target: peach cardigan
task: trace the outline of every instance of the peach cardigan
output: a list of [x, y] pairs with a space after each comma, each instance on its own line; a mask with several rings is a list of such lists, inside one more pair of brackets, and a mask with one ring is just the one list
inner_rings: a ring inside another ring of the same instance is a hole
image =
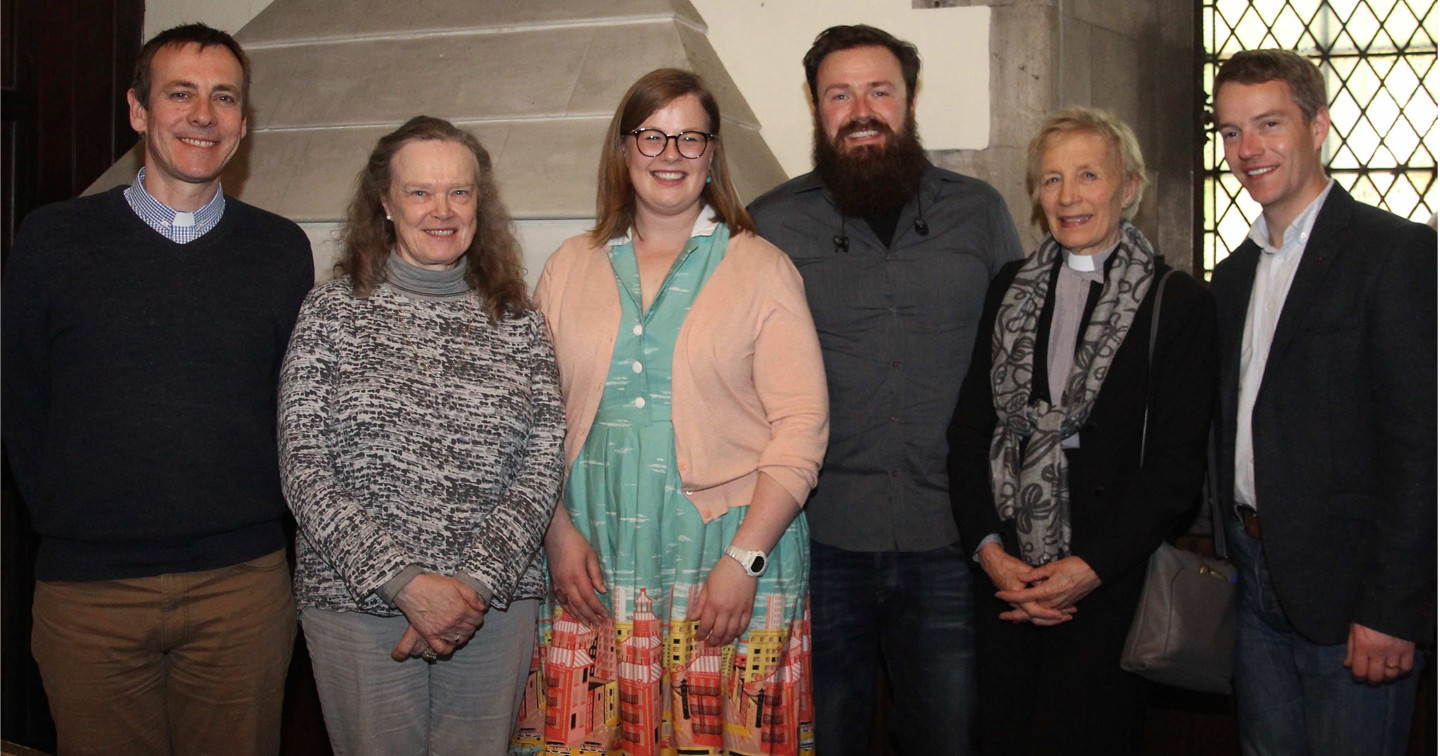
[[[721, 261], [697, 297], [679, 332], [674, 355], [672, 383], [672, 419], [683, 491], [708, 523], [732, 507], [750, 504], [759, 471], [765, 471], [802, 505], [815, 485], [828, 439], [828, 396], [820, 348], [799, 273], [784, 252], [751, 233], [733, 236]], [[589, 433], [605, 384], [622, 315], [618, 285], [605, 247], [596, 247], [583, 235], [569, 239], [548, 259], [535, 293], [555, 344], [568, 430], [563, 444], [567, 474]]]

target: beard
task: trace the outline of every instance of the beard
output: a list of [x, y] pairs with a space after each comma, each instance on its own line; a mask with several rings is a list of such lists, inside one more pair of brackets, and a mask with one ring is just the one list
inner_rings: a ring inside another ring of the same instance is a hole
[[[813, 156], [816, 171], [843, 214], [858, 217], [874, 217], [891, 211], [916, 195], [929, 163], [919, 137], [913, 114], [907, 112], [901, 133], [896, 133], [883, 121], [873, 118], [851, 121], [840, 128], [833, 140], [828, 137], [818, 119], [815, 125]], [[886, 137], [882, 143], [846, 150], [841, 147], [847, 134], [866, 129], [878, 130]]]

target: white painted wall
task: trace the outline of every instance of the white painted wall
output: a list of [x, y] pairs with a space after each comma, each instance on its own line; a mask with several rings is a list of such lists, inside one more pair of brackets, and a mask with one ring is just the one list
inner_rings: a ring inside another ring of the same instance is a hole
[[989, 145], [989, 7], [912, 9], [910, 0], [691, 0], [707, 23], [709, 40], [761, 123], [762, 135], [790, 177], [811, 170], [812, 122], [802, 60], [818, 32], [837, 24], [871, 24], [917, 45], [922, 62], [917, 111], [918, 126], [927, 150], [982, 149]]
[[[708, 38], [760, 121], [762, 135], [790, 177], [810, 171], [811, 119], [801, 59], [818, 32], [835, 24], [869, 23], [917, 44], [923, 61], [917, 119], [927, 150], [982, 149], [988, 146], [990, 113], [989, 80], [989, 7], [913, 9], [910, 0], [691, 0], [708, 25]], [[234, 34], [273, 0], [147, 0], [144, 28], [146, 39], [176, 24], [200, 21]]]

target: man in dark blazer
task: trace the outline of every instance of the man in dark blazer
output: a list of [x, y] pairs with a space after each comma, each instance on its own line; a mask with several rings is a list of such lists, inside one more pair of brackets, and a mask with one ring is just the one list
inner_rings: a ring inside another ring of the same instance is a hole
[[1241, 610], [1236, 662], [1236, 692], [1244, 753], [1401, 754], [1406, 746], [1420, 660], [1417, 643], [1433, 639], [1436, 518], [1436, 234], [1432, 229], [1358, 202], [1325, 175], [1319, 156], [1330, 126], [1322, 75], [1311, 62], [1292, 52], [1268, 50], [1239, 53], [1222, 65], [1215, 79], [1217, 126], [1230, 169], [1263, 211], [1243, 245], [1215, 268], [1212, 284], [1219, 318], [1221, 377], [1217, 454], [1220, 491], [1234, 513], [1229, 527], [1240, 572]]

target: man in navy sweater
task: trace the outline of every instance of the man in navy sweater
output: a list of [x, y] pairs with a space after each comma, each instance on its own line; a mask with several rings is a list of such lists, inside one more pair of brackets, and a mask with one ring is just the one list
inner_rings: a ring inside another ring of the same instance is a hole
[[223, 195], [219, 175], [245, 135], [250, 64], [231, 36], [196, 23], [167, 30], [143, 47], [128, 98], [131, 124], [144, 138], [145, 164], [133, 185], [41, 208], [25, 219], [5, 273], [3, 299], [3, 435], [18, 483], [40, 534], [32, 643], [57, 727], [60, 752], [68, 754], [275, 754], [278, 750], [283, 688], [295, 631], [274, 430], [277, 375], [301, 301], [314, 280], [308, 239], [294, 223]]

